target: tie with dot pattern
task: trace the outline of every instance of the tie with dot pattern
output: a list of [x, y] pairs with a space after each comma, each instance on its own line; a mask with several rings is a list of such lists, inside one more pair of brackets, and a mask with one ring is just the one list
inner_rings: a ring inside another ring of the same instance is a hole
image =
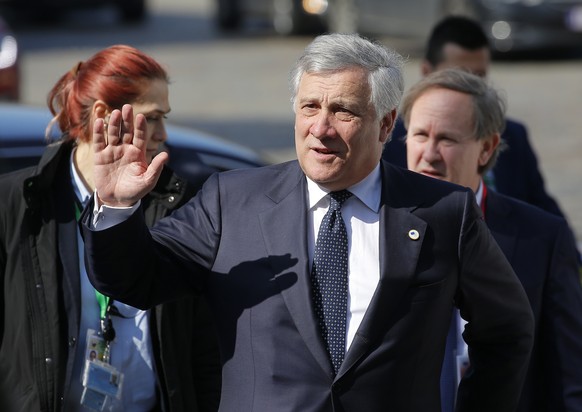
[[319, 320], [320, 329], [336, 374], [344, 358], [347, 315], [348, 285], [348, 242], [346, 229], [342, 218], [340, 209], [344, 201], [353, 195], [346, 190], [330, 193], [330, 206], [321, 223], [315, 248], [313, 265], [311, 277], [315, 310]]

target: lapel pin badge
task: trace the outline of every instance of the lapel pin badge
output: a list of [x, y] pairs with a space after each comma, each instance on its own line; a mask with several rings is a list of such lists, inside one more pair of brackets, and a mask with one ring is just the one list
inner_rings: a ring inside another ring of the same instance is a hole
[[412, 240], [418, 240], [420, 236], [418, 231], [414, 229], [413, 229], [408, 232], [409, 239], [410, 238]]

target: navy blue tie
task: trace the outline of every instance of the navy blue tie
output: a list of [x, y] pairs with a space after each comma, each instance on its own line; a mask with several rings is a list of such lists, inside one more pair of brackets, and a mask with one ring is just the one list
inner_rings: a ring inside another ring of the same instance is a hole
[[312, 273], [312, 285], [315, 310], [319, 320], [320, 329], [336, 374], [344, 359], [347, 316], [348, 284], [348, 242], [346, 229], [341, 214], [341, 206], [352, 194], [345, 190], [330, 193], [330, 206], [320, 225], [317, 241], [315, 246]]

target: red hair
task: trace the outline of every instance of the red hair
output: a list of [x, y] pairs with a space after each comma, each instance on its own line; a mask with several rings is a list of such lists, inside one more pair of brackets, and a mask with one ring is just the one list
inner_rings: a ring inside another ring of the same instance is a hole
[[63, 140], [79, 140], [89, 141], [92, 131], [91, 117], [93, 104], [98, 100], [102, 100], [112, 109], [120, 109], [126, 103], [132, 103], [140, 96], [151, 81], [159, 79], [169, 82], [168, 75], [164, 68], [151, 57], [137, 49], [126, 45], [115, 45], [100, 51], [84, 62], [79, 62], [68, 72], [61, 77], [48, 94], [47, 101], [48, 106], [54, 118], [51, 124], [56, 122], [63, 133]]

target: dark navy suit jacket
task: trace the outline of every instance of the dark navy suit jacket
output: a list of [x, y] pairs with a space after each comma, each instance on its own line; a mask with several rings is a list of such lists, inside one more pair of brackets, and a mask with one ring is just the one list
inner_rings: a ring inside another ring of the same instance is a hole
[[226, 172], [212, 176], [195, 198], [149, 231], [138, 211], [125, 222], [98, 233], [87, 227], [87, 211], [82, 220], [91, 281], [101, 292], [141, 308], [191, 293], [203, 292], [207, 297], [215, 317], [223, 364], [223, 381], [220, 411], [263, 412], [437, 411], [440, 407], [439, 379], [450, 316], [455, 303], [469, 322], [465, 337], [471, 346], [475, 369], [459, 391], [459, 412], [514, 412], [526, 373], [533, 336], [533, 319], [529, 303], [521, 285], [486, 226], [471, 191], [381, 162], [382, 195], [379, 213], [380, 281], [337, 375], [333, 371], [313, 310], [307, 240], [309, 226], [306, 178], [296, 160], [279, 165]]
[[[539, 170], [537, 158], [529, 142], [527, 131], [523, 124], [507, 118], [505, 130], [501, 137], [507, 144], [508, 148], [501, 153], [493, 170], [495, 182], [495, 190], [508, 196], [516, 198], [539, 207], [551, 213], [564, 217], [564, 215], [555, 199], [546, 192], [544, 180]], [[393, 164], [407, 168], [405, 141], [406, 130], [401, 119], [399, 118], [392, 133], [392, 138], [384, 147], [383, 158]]]
[[522, 202], [489, 190], [486, 197], [485, 220], [491, 232], [519, 278], [528, 296], [534, 314], [536, 338], [530, 364], [519, 407], [517, 412], [567, 412], [582, 411], [582, 289], [578, 273], [576, 244], [565, 220]]

